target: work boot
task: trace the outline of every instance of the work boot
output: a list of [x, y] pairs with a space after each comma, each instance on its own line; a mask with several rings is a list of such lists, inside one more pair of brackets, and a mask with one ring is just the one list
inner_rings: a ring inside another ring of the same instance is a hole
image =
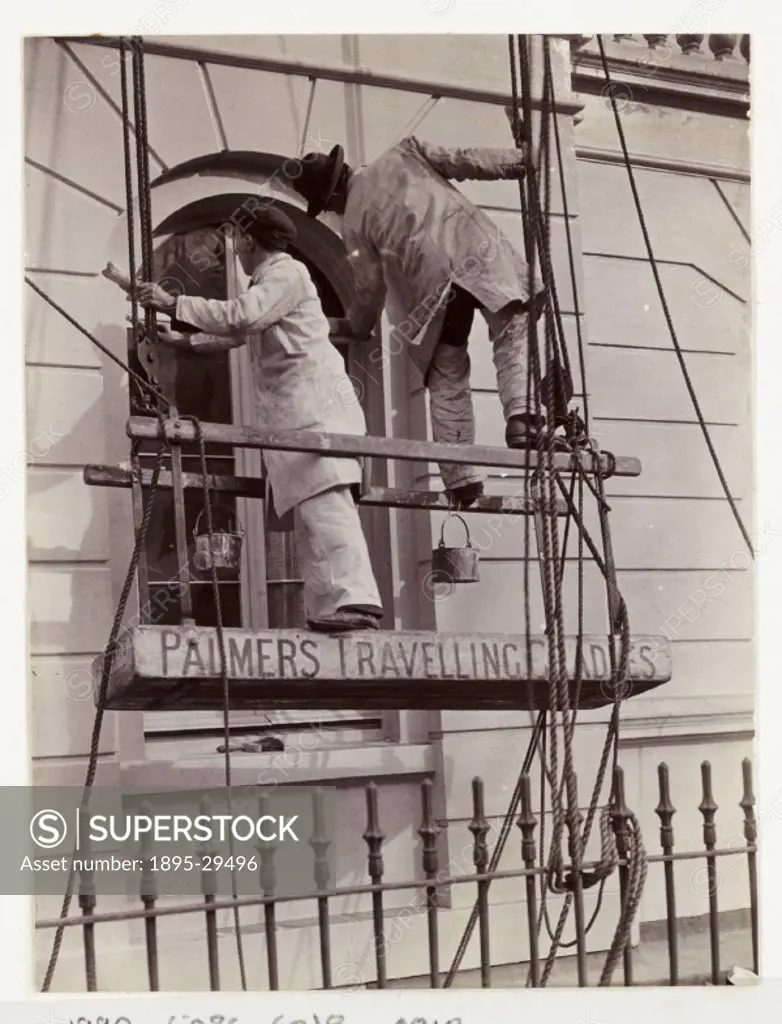
[[[546, 429], [546, 422], [544, 418], [523, 414], [509, 417], [506, 427], [506, 446], [511, 449], [532, 450], [536, 452], [540, 433]], [[569, 452], [570, 449], [565, 438], [561, 436], [554, 436], [554, 452]]]
[[470, 507], [476, 500], [483, 496], [484, 490], [484, 486], [482, 481], [477, 481], [449, 489], [445, 492], [448, 497], [450, 502], [459, 510]]
[[371, 609], [364, 606], [343, 606], [330, 615], [325, 615], [318, 618], [307, 620], [307, 626], [312, 631], [328, 633], [342, 633], [354, 631], [378, 629], [383, 613], [381, 608]]

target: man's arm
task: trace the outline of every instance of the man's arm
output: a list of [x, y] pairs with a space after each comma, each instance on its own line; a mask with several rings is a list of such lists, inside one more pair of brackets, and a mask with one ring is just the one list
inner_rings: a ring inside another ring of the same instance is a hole
[[447, 179], [456, 181], [471, 180], [483, 180], [520, 179], [525, 176], [525, 151], [521, 149], [469, 148], [447, 148], [434, 145], [410, 136], [410, 141], [432, 168]]
[[156, 284], [140, 283], [138, 291], [141, 304], [172, 313], [176, 318], [207, 334], [219, 336], [242, 334], [249, 331], [262, 331], [292, 311], [304, 296], [304, 284], [301, 266], [294, 261], [283, 261], [273, 265], [262, 278], [240, 297], [229, 300], [206, 299], [201, 297], [181, 295], [177, 298], [167, 293]]
[[156, 342], [184, 352], [200, 354], [209, 354], [226, 351], [241, 346], [246, 343], [246, 337], [242, 335], [218, 336], [201, 333], [186, 333], [174, 330], [165, 323], [158, 323], [156, 327]]
[[354, 301], [348, 310], [346, 319], [353, 335], [359, 339], [366, 339], [373, 333], [384, 308], [386, 299], [386, 287], [382, 263], [378, 254], [359, 234], [347, 227], [343, 226], [343, 240], [346, 246], [354, 280]]

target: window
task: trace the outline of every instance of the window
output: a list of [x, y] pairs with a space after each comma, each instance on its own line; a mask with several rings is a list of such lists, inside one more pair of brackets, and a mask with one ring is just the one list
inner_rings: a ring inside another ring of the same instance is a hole
[[[213, 504], [216, 529], [238, 519], [246, 531], [239, 580], [219, 581], [222, 617], [225, 628], [295, 627], [303, 625], [300, 583], [296, 579], [292, 516], [280, 522], [265, 501], [221, 498]], [[219, 423], [253, 423], [254, 407], [246, 349], [240, 347], [226, 354], [190, 356], [183, 353], [178, 360], [175, 395], [179, 414]], [[197, 230], [169, 238], [154, 254], [154, 278], [176, 291], [224, 299], [239, 293], [245, 285], [230, 243], [213, 245], [214, 232]], [[355, 711], [315, 712], [270, 710], [265, 712], [233, 712], [230, 720], [237, 734], [308, 729], [313, 724], [340, 743], [383, 739], [383, 713]], [[180, 606], [175, 597], [178, 565], [173, 522], [173, 493], [169, 490], [159, 492], [146, 543], [152, 617], [156, 624], [178, 623]], [[213, 753], [222, 741], [222, 711], [145, 712], [144, 725], [150, 756], [171, 756], [172, 752]], [[382, 573], [389, 574], [391, 561], [386, 511], [361, 509], [377, 575], [384, 596], [391, 591], [390, 579], [382, 579]], [[211, 444], [206, 445], [208, 471], [222, 474], [261, 475], [262, 461], [258, 452]], [[196, 624], [211, 627], [216, 623], [212, 583], [208, 574], [194, 574], [190, 583]], [[325, 271], [299, 249], [290, 252], [307, 266], [319, 292], [326, 316], [344, 316], [343, 306]], [[204, 503], [198, 490], [185, 491], [188, 538], [191, 543]], [[200, 473], [199, 450], [195, 444], [183, 446], [183, 470]], [[365, 389], [362, 398], [369, 424], [377, 421], [377, 412], [369, 403], [382, 401], [382, 385], [376, 395]], [[131, 389], [131, 412], [144, 415], [137, 389]], [[152, 469], [154, 443], [142, 450], [142, 464]], [[348, 347], [342, 350], [348, 373], [356, 373]], [[379, 512], [386, 517], [386, 531], [377, 530]], [[141, 368], [134, 349], [129, 354], [133, 369]], [[211, 245], [209, 267], [202, 256], [205, 244]]]

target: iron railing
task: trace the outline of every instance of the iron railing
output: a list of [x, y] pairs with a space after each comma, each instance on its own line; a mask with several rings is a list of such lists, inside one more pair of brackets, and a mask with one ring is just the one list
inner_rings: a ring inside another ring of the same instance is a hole
[[[311, 901], [317, 911], [322, 989], [343, 987], [332, 971], [331, 900], [370, 894], [375, 978], [362, 987], [383, 989], [389, 986], [386, 958], [388, 947], [387, 928], [394, 920], [394, 910], [383, 905], [390, 893], [414, 890], [418, 910], [427, 916], [429, 985], [434, 989], [451, 983], [459, 968], [459, 957], [446, 972], [440, 956], [439, 927], [445, 890], [458, 885], [475, 885], [477, 894], [472, 923], [478, 927], [481, 986], [491, 987], [493, 966], [489, 940], [492, 905], [489, 900], [490, 884], [501, 879], [524, 879], [529, 954], [527, 984], [537, 987], [545, 977], [540, 951], [542, 912], [547, 893], [547, 866], [534, 834], [542, 821], [532, 808], [529, 775], [520, 779], [520, 813], [515, 822], [520, 831], [522, 868], [490, 871], [487, 838], [490, 828], [484, 812], [484, 788], [480, 778], [473, 781], [472, 856], [475, 872], [455, 875], [450, 864], [441, 870], [438, 848], [439, 829], [433, 812], [433, 783], [429, 780], [422, 784], [422, 822], [419, 830], [423, 877], [390, 883], [383, 881], [383, 834], [378, 807], [378, 790], [374, 783], [366, 787], [367, 825], [362, 837], [368, 848], [366, 884], [328, 889], [324, 855], [326, 845], [315, 835], [310, 841], [314, 851], [314, 886], [311, 892], [294, 896], [276, 895], [272, 851], [261, 859], [258, 897], [216, 898], [211, 874], [202, 874], [202, 898], [172, 906], [161, 905], [149, 888], [149, 870], [140, 909], [100, 913], [94, 891], [83, 885], [79, 893], [80, 916], [37, 921], [38, 930], [82, 929], [86, 991], [99, 989], [98, 930], [104, 924], [132, 920], [144, 922], [149, 990], [161, 991], [158, 922], [164, 917], [203, 914], [210, 990], [220, 990], [221, 970], [217, 913], [233, 907], [263, 907], [265, 941], [269, 990], [280, 988], [277, 907], [299, 901]], [[708, 976], [714, 985], [724, 981], [721, 947], [718, 862], [727, 857], [746, 858], [751, 944], [752, 968], [758, 974], [757, 827], [750, 760], [742, 763], [743, 791], [739, 805], [743, 814], [743, 843], [720, 848], [717, 843], [716, 812], [709, 762], [701, 765], [702, 797], [698, 809], [702, 818], [703, 848], [675, 852], [673, 820], [676, 810], [671, 801], [668, 766], [658, 766], [659, 801], [658, 805], [660, 853], [647, 855], [649, 874], [661, 869], [664, 874], [668, 972], [670, 986], [688, 982], [680, 976], [679, 938], [681, 921], [677, 918], [674, 864], [688, 860], [704, 871], [707, 882], [710, 961]], [[622, 768], [616, 768], [611, 806], [614, 832], [617, 839], [620, 912], [626, 895], [627, 860], [622, 856], [630, 811], [624, 804]], [[577, 909], [575, 942], [579, 984], [585, 985], [587, 946], [583, 907]], [[629, 935], [622, 951], [623, 985], [634, 985], [633, 952]], [[583, 878], [596, 865], [582, 863]], [[582, 886], [575, 886], [576, 903], [583, 895]], [[419, 977], [427, 972], [422, 962]]]

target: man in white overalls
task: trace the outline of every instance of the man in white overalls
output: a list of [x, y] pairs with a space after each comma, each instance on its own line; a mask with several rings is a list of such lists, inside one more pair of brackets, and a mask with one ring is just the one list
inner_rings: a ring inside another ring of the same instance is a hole
[[[244, 272], [250, 277], [249, 289], [237, 298], [225, 301], [182, 295], [175, 297], [153, 282], [139, 285], [139, 303], [168, 313], [202, 333], [184, 334], [159, 325], [157, 340], [196, 353], [221, 351], [247, 344], [255, 393], [258, 423], [268, 429], [366, 434], [365, 418], [340, 354], [329, 339], [329, 325], [307, 268], [284, 250], [296, 237], [296, 228], [284, 213], [271, 205], [260, 205], [244, 216], [236, 235], [236, 249]], [[381, 601], [353, 494], [362, 478], [358, 459], [324, 457], [316, 454], [269, 450], [263, 453], [275, 510], [280, 517], [296, 507], [298, 511], [296, 537], [300, 569], [305, 585], [305, 603], [310, 629], [330, 632], [377, 628], [382, 614]]]
[[[369, 164], [354, 170], [345, 164], [342, 146], [335, 146], [328, 155], [312, 153], [302, 158], [292, 184], [308, 202], [310, 217], [327, 210], [341, 215], [343, 238], [354, 273], [356, 298], [346, 317], [351, 334], [363, 339], [372, 333], [388, 298], [392, 353], [405, 346], [422, 373], [429, 392], [433, 439], [440, 442], [475, 443], [475, 427], [467, 343], [476, 308], [487, 322], [506, 427], [506, 444], [512, 448], [535, 447], [546, 418], [530, 415], [528, 390], [528, 342], [529, 274], [527, 265], [490, 218], [448, 181], [518, 179], [524, 175], [524, 151], [513, 149], [444, 149], [410, 136]], [[475, 467], [443, 464], [440, 468], [446, 489], [457, 504], [465, 508], [484, 492], [481, 475]], [[573, 384], [567, 381], [565, 398], [557, 403], [556, 420], [565, 418]], [[537, 279], [534, 288], [535, 310], [540, 314], [543, 292]], [[334, 331], [345, 329], [335, 322]]]

